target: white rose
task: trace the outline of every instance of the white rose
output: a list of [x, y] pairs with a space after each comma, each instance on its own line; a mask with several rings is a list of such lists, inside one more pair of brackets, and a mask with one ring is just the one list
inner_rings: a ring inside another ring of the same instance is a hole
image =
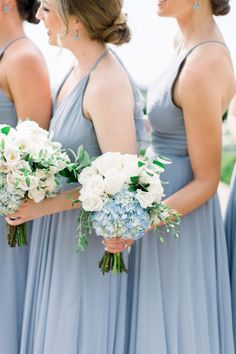
[[47, 192], [54, 192], [56, 189], [57, 185], [55, 179], [53, 175], [49, 175], [46, 180], [41, 182], [40, 185], [40, 186], [45, 188]]
[[79, 199], [82, 203], [82, 206], [84, 210], [89, 211], [101, 211], [106, 201], [106, 198], [102, 195], [100, 195], [100, 196], [94, 193], [88, 191], [80, 195]]
[[[39, 183], [39, 179], [35, 176], [28, 176], [26, 177], [22, 177], [20, 178], [20, 182], [19, 187], [24, 191], [29, 191], [38, 187]], [[27, 183], [27, 179], [28, 181], [30, 183]]]
[[99, 157], [94, 161], [93, 160], [92, 166], [99, 171], [100, 174], [105, 175], [106, 172], [111, 169], [120, 170], [122, 169], [122, 159], [121, 154], [117, 152], [117, 153], [112, 152], [109, 152], [105, 153]]
[[136, 155], [134, 155], [126, 154], [122, 156], [122, 171], [126, 176], [126, 181], [129, 182], [130, 182], [130, 177], [134, 176], [138, 176], [140, 173], [140, 169], [138, 166], [138, 162], [139, 160]]
[[26, 132], [33, 134], [37, 136], [47, 137], [49, 136], [49, 132], [44, 129], [43, 129], [34, 121], [29, 120], [25, 120], [25, 121], [22, 122], [22, 121], [17, 125], [16, 129], [18, 134], [23, 134]]
[[126, 180], [126, 176], [125, 174], [114, 169], [111, 169], [105, 173], [104, 185], [104, 189], [106, 193], [110, 195], [114, 195], [120, 191], [124, 184]]
[[99, 195], [103, 194], [105, 189], [105, 185], [103, 177], [99, 175], [94, 175], [96, 176], [91, 176], [84, 185], [86, 188], [86, 189], [91, 191], [91, 192], [96, 194]]
[[151, 184], [153, 181], [153, 176], [150, 176], [145, 170], [142, 170], [141, 174], [140, 172], [140, 180], [139, 180], [141, 184]]
[[47, 178], [48, 174], [45, 170], [37, 169], [36, 168], [35, 175], [38, 179], [42, 179]]
[[162, 202], [161, 201], [161, 199], [163, 195], [164, 190], [161, 184], [160, 185], [156, 184], [155, 185], [151, 185], [148, 189], [150, 194], [151, 193], [154, 197], [154, 201], [158, 203]]
[[155, 200], [155, 196], [154, 194], [149, 192], [145, 192], [139, 189], [138, 189], [136, 193], [136, 198], [139, 202], [142, 208], [146, 209], [147, 207], [151, 207], [153, 203]]
[[12, 189], [14, 189], [17, 181], [17, 177], [20, 177], [17, 174], [13, 173], [8, 173], [6, 177], [7, 185]]
[[31, 172], [31, 168], [28, 162], [23, 160], [20, 160], [17, 164], [12, 167], [12, 171], [20, 176], [23, 176], [24, 174], [23, 170], [27, 170], [27, 171]]
[[6, 157], [7, 163], [8, 165], [13, 166], [17, 164], [20, 160], [20, 153], [18, 149], [16, 147], [12, 146], [7, 146], [5, 149], [4, 154], [5, 159]]
[[96, 169], [92, 167], [87, 167], [83, 169], [79, 176], [79, 181], [82, 185], [87, 182], [90, 177], [98, 175]]
[[45, 197], [45, 190], [40, 189], [39, 191], [36, 187], [35, 189], [30, 190], [28, 193], [28, 197], [33, 200], [37, 203], [41, 202]]
[[28, 152], [29, 148], [33, 145], [32, 135], [31, 135], [26, 132], [21, 132], [23, 133], [19, 135], [16, 135], [14, 144], [23, 152]]

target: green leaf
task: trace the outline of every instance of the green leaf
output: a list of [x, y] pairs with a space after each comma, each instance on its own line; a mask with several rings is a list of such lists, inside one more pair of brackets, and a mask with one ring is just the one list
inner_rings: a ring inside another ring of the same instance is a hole
[[171, 164], [172, 162], [169, 158], [162, 156], [158, 154], [156, 154], [156, 157], [161, 163], [166, 164]]
[[132, 181], [132, 184], [138, 184], [139, 182], [139, 176], [134, 176], [130, 177], [130, 179], [131, 183]]
[[5, 143], [3, 139], [1, 142], [1, 148], [3, 151], [5, 147]]
[[128, 191], [133, 192], [135, 192], [137, 189], [137, 185], [130, 185], [128, 189]]
[[139, 155], [141, 156], [145, 156], [146, 152], [146, 148], [144, 148], [140, 150]]
[[84, 151], [85, 151], [83, 147], [83, 145], [80, 145], [77, 151], [77, 158], [78, 160], [82, 160], [84, 155]]
[[25, 178], [25, 180], [27, 187], [30, 187], [30, 180], [28, 176]]
[[142, 167], [146, 164], [144, 162], [140, 161], [138, 161], [138, 167]]
[[1, 129], [2, 134], [6, 135], [6, 137], [9, 133], [11, 129], [11, 127], [10, 126], [6, 126]]
[[164, 164], [157, 160], [153, 160], [153, 164], [154, 164], [162, 168], [162, 169], [166, 169], [165, 168]]

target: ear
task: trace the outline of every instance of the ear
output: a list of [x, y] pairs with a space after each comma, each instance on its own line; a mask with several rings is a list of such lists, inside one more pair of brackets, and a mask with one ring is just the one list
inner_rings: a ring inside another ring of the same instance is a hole
[[77, 17], [73, 16], [72, 16], [69, 21], [69, 28], [74, 32], [80, 32], [82, 27], [82, 23], [81, 22]]

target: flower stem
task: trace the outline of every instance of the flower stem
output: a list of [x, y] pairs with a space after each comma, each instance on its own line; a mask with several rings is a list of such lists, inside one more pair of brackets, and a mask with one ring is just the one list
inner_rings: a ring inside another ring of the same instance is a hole
[[110, 253], [107, 251], [105, 251], [102, 258], [99, 263], [98, 265], [101, 270], [103, 274], [108, 273], [111, 271], [115, 273], [119, 273], [126, 272], [127, 274], [127, 269], [123, 260], [122, 253], [118, 253], [114, 254]]
[[10, 247], [14, 247], [17, 245], [20, 247], [26, 245], [27, 245], [27, 241], [26, 234], [27, 232], [26, 223], [16, 226], [14, 226], [7, 224], [7, 236], [8, 244]]

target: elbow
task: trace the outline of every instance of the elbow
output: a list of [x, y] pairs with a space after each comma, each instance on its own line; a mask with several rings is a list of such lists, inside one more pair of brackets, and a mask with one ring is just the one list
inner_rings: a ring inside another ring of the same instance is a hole
[[219, 183], [219, 177], [213, 176], [215, 177], [204, 179], [197, 179], [199, 187], [199, 188], [202, 192], [202, 193], [205, 197], [206, 200], [210, 199], [217, 191]]

